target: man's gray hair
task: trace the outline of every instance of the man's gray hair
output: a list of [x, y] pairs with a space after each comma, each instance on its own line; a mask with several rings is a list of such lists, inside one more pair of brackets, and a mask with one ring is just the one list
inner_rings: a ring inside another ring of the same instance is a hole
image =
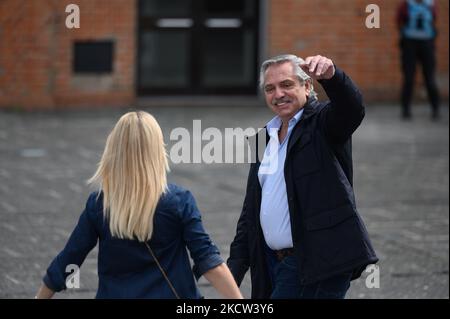
[[309, 97], [314, 98], [312, 99], [317, 99], [317, 94], [314, 90], [313, 85], [313, 81], [311, 77], [303, 71], [300, 65], [306, 62], [301, 58], [291, 54], [286, 54], [284, 55], [279, 55], [269, 59], [263, 62], [260, 69], [260, 75], [259, 84], [260, 88], [264, 93], [265, 77], [265, 73], [268, 68], [272, 65], [277, 64], [282, 64], [288, 62], [292, 64], [294, 68], [294, 72], [298, 79], [301, 85], [306, 82], [310, 82], [310, 90]]

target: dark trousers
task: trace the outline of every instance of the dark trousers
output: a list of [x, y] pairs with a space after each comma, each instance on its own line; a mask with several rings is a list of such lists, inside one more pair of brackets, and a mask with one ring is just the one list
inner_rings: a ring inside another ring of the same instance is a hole
[[272, 282], [273, 289], [270, 299], [344, 299], [347, 292], [350, 286], [350, 282], [352, 274], [348, 273], [340, 274], [332, 277], [312, 284], [304, 285], [300, 284], [298, 269], [297, 258], [294, 256], [288, 256], [280, 261], [276, 259], [270, 252], [267, 255], [268, 266]]
[[427, 90], [429, 100], [431, 104], [433, 115], [434, 117], [438, 116], [439, 106], [439, 94], [435, 79], [435, 70], [436, 66], [435, 55], [435, 49], [434, 40], [415, 40], [402, 38], [401, 42], [403, 79], [402, 98], [402, 113], [404, 117], [408, 117], [411, 115], [410, 110], [411, 98], [412, 98], [416, 66], [418, 62], [422, 65], [422, 70]]

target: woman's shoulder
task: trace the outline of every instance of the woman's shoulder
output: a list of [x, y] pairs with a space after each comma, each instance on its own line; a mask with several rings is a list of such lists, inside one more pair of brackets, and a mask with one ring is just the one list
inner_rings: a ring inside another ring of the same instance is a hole
[[89, 194], [86, 204], [86, 208], [87, 208], [90, 210], [95, 210], [102, 209], [103, 203], [103, 192], [99, 191], [94, 191]]
[[167, 194], [176, 195], [174, 196], [180, 195], [188, 191], [187, 189], [177, 184], [171, 183], [170, 182], [167, 186], [167, 190], [166, 194]]
[[176, 184], [170, 183], [169, 183], [167, 187], [167, 191], [165, 192], [161, 198], [160, 203], [160, 207], [164, 207], [171, 206], [171, 207], [176, 206], [180, 207], [186, 203], [186, 201], [191, 200], [192, 196], [191, 192], [185, 188]]
[[87, 199], [86, 204], [85, 211], [91, 221], [100, 221], [102, 216], [103, 216], [103, 192], [99, 191], [93, 191], [95, 192], [91, 192]]

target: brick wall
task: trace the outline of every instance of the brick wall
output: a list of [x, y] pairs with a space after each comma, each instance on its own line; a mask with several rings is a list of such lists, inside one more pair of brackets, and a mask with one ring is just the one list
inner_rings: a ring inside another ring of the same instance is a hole
[[[75, 106], [103, 106], [130, 105], [136, 100], [135, 85], [137, 14], [135, 0], [1, 0], [0, 5], [0, 108], [36, 109]], [[357, 82], [368, 101], [397, 101], [401, 84], [401, 76], [399, 64], [398, 35], [395, 24], [395, 11], [400, 0], [363, 1], [359, 0], [267, 0], [268, 6], [267, 36], [262, 35], [270, 56], [289, 52], [304, 56], [318, 53], [329, 56]], [[75, 40], [113, 40], [115, 44], [113, 74], [99, 76], [73, 75], [72, 70], [72, 47]], [[448, 99], [448, 24], [449, 2], [445, 0], [437, 0], [439, 8], [438, 17], [439, 38], [437, 43], [438, 61], [438, 83], [443, 97]], [[371, 3], [379, 4], [381, 11], [381, 29], [366, 29], [365, 24], [366, 16], [365, 7]], [[70, 2], [78, 4], [81, 11], [81, 29], [67, 29], [65, 25], [66, 16], [65, 9]], [[423, 88], [414, 92], [420, 97], [425, 97], [425, 92]], [[418, 80], [422, 82], [418, 73]]]
[[[401, 84], [400, 64], [398, 42], [399, 36], [397, 31], [395, 18], [397, 6], [402, 0], [381, 0], [375, 1], [351, 0], [271, 0], [269, 4], [268, 43], [268, 55], [276, 55], [282, 53], [293, 53], [303, 57], [315, 54], [329, 56], [355, 80], [363, 92], [365, 97], [369, 101], [391, 101], [398, 100]], [[438, 25], [439, 35], [437, 43], [437, 57], [438, 65], [437, 74], [438, 84], [443, 98], [448, 98], [448, 87], [449, 67], [448, 63], [449, 29], [448, 25], [449, 9], [449, 0], [437, 0], [438, 9]], [[376, 4], [380, 7], [380, 18], [381, 24], [379, 29], [366, 29], [365, 24], [366, 17], [370, 14], [365, 12], [366, 6], [371, 3]], [[426, 97], [421, 75], [418, 71], [417, 77], [416, 92], [419, 97]]]
[[[3, 0], [0, 4], [0, 107], [27, 109], [75, 106], [103, 106], [122, 105], [132, 103], [135, 97], [134, 81], [135, 63], [136, 4], [134, 0], [72, 0]], [[72, 47], [75, 40], [113, 40], [115, 44], [113, 71], [111, 75], [94, 76], [86, 75], [72, 75]], [[81, 8], [80, 29], [67, 29], [65, 23], [67, 15], [64, 8], [71, 3], [76, 3]]]

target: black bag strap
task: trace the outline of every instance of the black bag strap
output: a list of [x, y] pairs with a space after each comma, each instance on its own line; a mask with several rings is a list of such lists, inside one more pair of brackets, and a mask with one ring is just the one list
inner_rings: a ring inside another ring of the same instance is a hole
[[145, 242], [145, 244], [160, 270], [166, 281], [170, 287], [177, 299], [181, 299], [180, 298], [177, 292], [171, 282], [167, 275], [160, 264], [153, 251], [147, 242]]

